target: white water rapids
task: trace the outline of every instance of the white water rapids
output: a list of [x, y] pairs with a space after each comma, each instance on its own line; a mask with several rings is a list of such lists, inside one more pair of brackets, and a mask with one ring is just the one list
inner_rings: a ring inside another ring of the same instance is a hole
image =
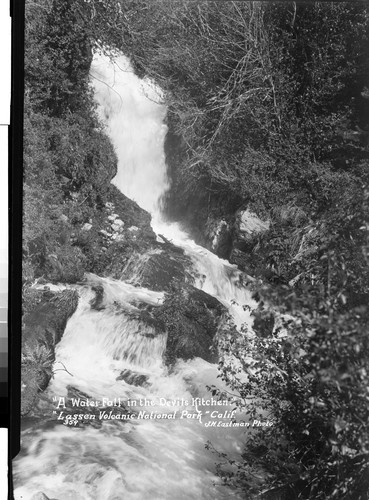
[[[231, 498], [243, 498], [242, 494], [221, 485], [215, 474], [218, 457], [204, 448], [209, 439], [217, 450], [239, 459], [247, 431], [241, 428], [207, 427], [197, 419], [175, 418], [119, 421], [107, 420], [100, 426], [71, 427], [50, 421], [33, 425], [32, 420], [25, 425], [22, 435], [22, 451], [13, 464], [16, 500], [29, 500], [40, 491], [52, 500], [219, 500]], [[161, 398], [168, 401], [211, 397], [206, 385], [220, 385], [216, 366], [198, 358], [186, 362], [179, 359], [170, 373], [162, 361], [166, 343], [166, 333], [154, 334], [153, 328], [130, 316], [129, 312], [136, 310], [137, 302], [154, 306], [161, 304], [165, 294], [137, 287], [125, 282], [90, 275], [86, 286], [78, 288], [80, 298], [77, 310], [69, 321], [62, 339], [56, 349], [56, 362], [64, 364], [68, 371], [57, 370], [40, 404], [50, 415], [55, 407], [55, 400], [67, 396], [67, 386], [71, 385], [94, 400], [120, 398], [124, 401], [142, 399], [147, 410], [161, 413], [188, 410], [184, 405], [163, 407], [157, 403]], [[249, 313], [241, 305], [255, 306], [248, 291], [239, 284], [240, 274], [237, 268], [194, 243], [177, 224], [169, 224], [161, 219], [160, 198], [169, 187], [164, 154], [166, 108], [160, 101], [160, 93], [154, 85], [135, 76], [127, 60], [121, 56], [114, 64], [101, 56], [96, 56], [91, 69], [97, 102], [118, 156], [118, 174], [113, 181], [120, 190], [152, 214], [154, 230], [180, 246], [191, 259], [197, 287], [219, 299], [228, 309], [237, 325], [252, 323]], [[95, 296], [90, 285], [102, 284], [105, 292], [105, 309], [92, 311], [90, 302]], [[146, 383], [139, 386], [118, 378], [124, 369], [145, 377]], [[210, 409], [199, 405], [192, 412]], [[213, 406], [211, 410], [224, 411], [221, 406]]]

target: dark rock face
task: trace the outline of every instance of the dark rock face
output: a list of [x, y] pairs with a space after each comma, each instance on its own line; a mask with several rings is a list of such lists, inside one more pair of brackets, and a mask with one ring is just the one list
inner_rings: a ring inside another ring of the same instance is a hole
[[205, 233], [207, 241], [207, 247], [217, 255], [222, 258], [227, 259], [229, 258], [232, 248], [232, 236], [231, 227], [229, 223], [224, 218], [220, 219], [209, 216], [206, 225], [205, 229]]
[[[23, 320], [22, 347], [22, 369], [21, 373], [22, 387], [21, 414], [25, 415], [30, 412], [37, 400], [38, 393], [46, 388], [52, 375], [52, 364], [55, 359], [55, 345], [60, 341], [65, 329], [68, 320], [77, 308], [78, 302], [78, 293], [73, 290], [65, 290], [61, 292], [52, 292], [46, 289], [33, 310], [26, 313]], [[35, 295], [40, 296], [40, 292], [35, 290]]]
[[143, 258], [132, 259], [131, 263], [126, 269], [123, 277], [127, 279], [131, 278], [137, 284], [155, 291], [168, 291], [173, 281], [186, 282], [193, 281], [185, 269], [191, 264], [189, 258], [178, 252], [163, 245], [162, 246], [150, 252]]
[[154, 329], [155, 333], [147, 333], [141, 332], [141, 335], [153, 337], [157, 334], [161, 334], [165, 329], [165, 324], [160, 319], [156, 318], [153, 312], [156, 308], [145, 304], [140, 304], [137, 306], [141, 309], [139, 311], [129, 312], [126, 311], [125, 314], [129, 316], [131, 319], [135, 319]]
[[168, 334], [167, 344], [165, 356], [166, 363], [170, 365], [180, 358], [187, 360], [196, 357], [200, 357], [210, 362], [217, 362], [217, 356], [216, 348], [213, 344], [221, 316], [225, 312], [225, 308], [218, 300], [202, 291], [190, 285], [180, 287], [173, 287], [171, 293], [167, 295], [164, 305], [154, 311], [154, 315], [162, 320], [166, 327]]
[[99, 311], [104, 309], [105, 308], [104, 301], [104, 289], [102, 285], [97, 285], [92, 287], [92, 290], [95, 291], [95, 295], [94, 299], [91, 300], [90, 304], [92, 309]]
[[24, 327], [22, 337], [22, 344], [29, 347], [41, 344], [52, 349], [60, 340], [64, 331], [67, 321], [77, 308], [78, 302], [78, 293], [74, 290], [66, 290], [59, 292], [52, 292], [46, 289], [44, 294], [43, 301], [31, 312], [25, 315], [24, 320]]
[[142, 386], [147, 383], [148, 377], [148, 376], [126, 369], [127, 370], [123, 370], [116, 380], [123, 380], [127, 382], [128, 384], [136, 386]]

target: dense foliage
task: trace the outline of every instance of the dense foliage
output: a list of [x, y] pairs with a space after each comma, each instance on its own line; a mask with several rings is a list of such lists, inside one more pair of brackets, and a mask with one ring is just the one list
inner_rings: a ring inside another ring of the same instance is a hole
[[89, 28], [79, 11], [79, 2], [51, 2], [40, 0], [26, 3], [25, 62], [24, 168], [24, 219], [23, 244], [24, 280], [29, 281], [42, 276], [48, 280], [72, 282], [81, 279], [91, 257], [91, 250], [81, 229], [85, 223], [89, 223], [103, 206], [110, 181], [116, 172], [116, 159], [114, 151], [97, 118], [92, 93], [89, 84], [89, 69], [92, 58], [92, 41], [87, 33]]

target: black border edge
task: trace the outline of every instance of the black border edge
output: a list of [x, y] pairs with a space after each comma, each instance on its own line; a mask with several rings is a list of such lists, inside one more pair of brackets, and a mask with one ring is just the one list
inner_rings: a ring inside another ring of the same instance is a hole
[[8, 323], [9, 347], [9, 413], [8, 417], [9, 439], [9, 498], [13, 498], [12, 489], [12, 473], [11, 460], [20, 452], [20, 423], [21, 369], [21, 325], [22, 305], [21, 301], [22, 279], [22, 222], [23, 146], [23, 106], [24, 84], [24, 21], [25, 1], [10, 0], [10, 15], [12, 19], [11, 48], [11, 110], [8, 145], [9, 149], [9, 251]]

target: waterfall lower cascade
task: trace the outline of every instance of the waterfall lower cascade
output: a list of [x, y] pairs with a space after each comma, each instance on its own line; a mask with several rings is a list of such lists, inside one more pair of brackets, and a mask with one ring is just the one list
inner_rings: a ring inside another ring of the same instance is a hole
[[[22, 451], [13, 464], [16, 500], [42, 499], [41, 491], [51, 499], [64, 500], [215, 500], [245, 498], [239, 492], [223, 487], [215, 473], [218, 458], [204, 447], [209, 440], [217, 450], [236, 459], [240, 458], [246, 434], [243, 428], [206, 425], [210, 421], [231, 422], [231, 417], [221, 404], [205, 405], [212, 398], [206, 386], [219, 385], [217, 366], [198, 358], [187, 361], [179, 359], [170, 371], [163, 361], [167, 338], [165, 332], [156, 332], [154, 327], [140, 320], [137, 303], [156, 308], [164, 301], [164, 293], [135, 286], [128, 282], [91, 275], [87, 276], [85, 285], [77, 287], [80, 298], [77, 310], [69, 320], [62, 339], [56, 348], [56, 362], [68, 369], [56, 371], [35, 412], [48, 416], [34, 425], [32, 419], [25, 419], [22, 435]], [[102, 56], [95, 56], [91, 70], [97, 103], [118, 157], [118, 173], [113, 182], [124, 193], [152, 214], [154, 231], [181, 247], [192, 261], [196, 287], [215, 297], [227, 307], [236, 325], [251, 324], [250, 314], [241, 307], [246, 304], [255, 307], [249, 292], [238, 285], [240, 274], [235, 267], [194, 243], [177, 224], [168, 224], [161, 219], [160, 199], [168, 188], [164, 151], [166, 107], [161, 103], [161, 93], [150, 81], [142, 80], [135, 76], [127, 59], [121, 56], [113, 62]], [[96, 285], [104, 287], [104, 309], [91, 308]], [[73, 414], [86, 414], [90, 425], [76, 426]], [[63, 421], [49, 421], [52, 413], [68, 417]], [[75, 408], [63, 408], [68, 397], [77, 404]], [[139, 411], [144, 411], [148, 418], [136, 418]], [[210, 412], [217, 412], [218, 420], [210, 417]]]

